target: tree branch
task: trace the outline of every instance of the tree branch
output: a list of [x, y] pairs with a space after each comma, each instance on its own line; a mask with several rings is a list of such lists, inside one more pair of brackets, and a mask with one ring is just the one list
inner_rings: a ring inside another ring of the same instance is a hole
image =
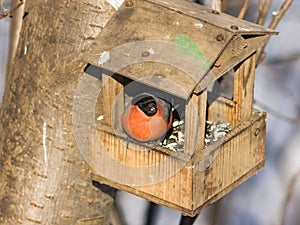
[[3, 18], [12, 16], [16, 11], [16, 10], [24, 4], [24, 0], [19, 0], [19, 3], [7, 12], [3, 13], [0, 14], [0, 19], [4, 19]]
[[282, 5], [280, 9], [277, 11], [272, 12], [273, 18], [269, 26], [270, 29], [275, 29], [284, 15], [291, 5], [293, 1], [294, 0], [285, 0], [285, 1]]
[[220, 12], [222, 11], [221, 2], [221, 0], [211, 0], [212, 8], [212, 9], [217, 11]]
[[[279, 10], [272, 13], [273, 17], [273, 18], [269, 26], [267, 26], [271, 29], [275, 29], [284, 15], [291, 5], [293, 1], [294, 0], [285, 0], [285, 2], [284, 2]], [[260, 10], [260, 15], [257, 22], [259, 25], [262, 21], [264, 24], [265, 18], [266, 16], [264, 11], [265, 11], [267, 7], [269, 10], [269, 6], [267, 6], [267, 5], [270, 0], [266, 0], [266, 2], [264, 6], [262, 8], [261, 0], [259, 0], [260, 4], [259, 8]], [[257, 64], [258, 64], [263, 61], [264, 57], [265, 59], [265, 52], [264, 54], [265, 45], [263, 48], [259, 49], [259, 50], [257, 53]]]
[[263, 2], [262, 4], [262, 0], [259, 0], [258, 3], [259, 16], [258, 17], [256, 23], [260, 25], [263, 25], [264, 24], [268, 14], [270, 7], [272, 1], [270, 0], [265, 0], [264, 4]]
[[300, 178], [300, 169], [292, 178], [289, 184], [286, 197], [284, 201], [284, 203], [281, 218], [280, 225], [284, 225], [285, 223], [286, 218], [287, 214], [288, 207], [293, 195], [294, 191], [295, 191], [295, 187], [299, 178]]
[[24, 3], [20, 6], [17, 4], [21, 4], [17, 2], [13, 2], [12, 5], [14, 7], [18, 7], [18, 10], [15, 12], [11, 22], [10, 36], [9, 51], [7, 67], [7, 74], [10, 74], [11, 71], [9, 70], [12, 68], [11, 64], [13, 63], [13, 59], [16, 51], [19, 40], [22, 24], [23, 20], [22, 19], [24, 15], [25, 1], [22, 2]]
[[244, 18], [249, 6], [250, 2], [250, 0], [245, 0], [243, 5], [239, 13], [238, 17], [239, 19], [243, 19]]

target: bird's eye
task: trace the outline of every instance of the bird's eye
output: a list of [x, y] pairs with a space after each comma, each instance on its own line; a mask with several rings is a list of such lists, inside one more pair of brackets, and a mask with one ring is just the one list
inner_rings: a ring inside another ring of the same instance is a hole
[[148, 102], [150, 103], [142, 104], [139, 108], [148, 116], [152, 116], [156, 114], [157, 112], [157, 107], [155, 102]]
[[155, 99], [151, 96], [148, 96], [144, 97], [135, 103], [137, 106], [138, 104], [139, 109], [143, 111], [147, 116], [152, 116], [156, 114], [157, 112], [157, 107]]

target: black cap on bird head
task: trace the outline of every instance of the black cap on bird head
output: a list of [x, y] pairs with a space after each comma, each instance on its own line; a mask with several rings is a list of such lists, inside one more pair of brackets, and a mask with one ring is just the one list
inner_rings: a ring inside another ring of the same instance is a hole
[[148, 94], [141, 94], [137, 96], [132, 100], [132, 104], [137, 105], [139, 109], [143, 111], [147, 116], [154, 116], [157, 112], [157, 104], [154, 97]]

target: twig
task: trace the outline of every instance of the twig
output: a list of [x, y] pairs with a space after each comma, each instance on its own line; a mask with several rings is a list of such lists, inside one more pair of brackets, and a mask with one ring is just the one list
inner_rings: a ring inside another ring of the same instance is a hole
[[0, 0], [0, 10], [4, 11], [8, 10], [4, 7], [4, 0]]
[[[263, 4], [262, 0], [259, 0], [258, 3], [258, 8], [259, 14], [256, 23], [260, 25], [264, 25], [266, 19], [270, 8], [271, 2], [271, 0], [265, 0]], [[264, 47], [263, 49], [259, 49], [257, 55], [257, 65], [261, 62], [262, 62], [265, 57]]]
[[0, 14], [0, 19], [4, 19], [3, 18], [12, 16], [17, 9], [24, 4], [24, 0], [20, 0], [18, 4], [7, 12], [3, 13]]
[[222, 11], [221, 2], [221, 0], [211, 0], [212, 5], [212, 9], [217, 11], [220, 12]]
[[295, 187], [297, 183], [297, 181], [300, 177], [300, 169], [292, 178], [289, 184], [287, 194], [284, 203], [281, 218], [280, 225], [284, 225], [285, 223], [286, 218], [287, 214], [288, 206], [289, 206], [289, 202], [291, 201], [294, 190], [295, 192]]
[[238, 17], [239, 19], [243, 19], [244, 18], [249, 6], [250, 2], [250, 0], [245, 0], [243, 5], [239, 13]]
[[[272, 13], [273, 17], [273, 18], [269, 26], [270, 29], [275, 29], [284, 15], [291, 5], [293, 1], [294, 0], [285, 0], [285, 2], [284, 2], [279, 10]], [[264, 57], [265, 57], [265, 53], [264, 52], [265, 46], [258, 50], [257, 55], [257, 64], [258, 64], [263, 61]], [[266, 3], [271, 0], [265, 0], [267, 1]], [[261, 17], [260, 15], [259, 17]], [[261, 3], [261, 0], [260, 1]]]
[[291, 5], [293, 1], [294, 0], [285, 0], [285, 1], [279, 10], [272, 13], [273, 17], [271, 22], [269, 26], [270, 29], [275, 29], [284, 15]]
[[256, 22], [257, 24], [262, 25], [264, 24], [268, 14], [270, 8], [271, 2], [271, 0], [265, 0], [264, 4], [263, 2], [262, 4], [262, 0], [259, 0], [258, 5], [259, 15]]

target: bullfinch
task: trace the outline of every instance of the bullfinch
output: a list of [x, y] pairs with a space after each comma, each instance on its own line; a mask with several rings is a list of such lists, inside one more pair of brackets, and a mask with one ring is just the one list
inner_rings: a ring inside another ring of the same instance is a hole
[[122, 114], [121, 119], [122, 126], [125, 132], [132, 138], [138, 141], [143, 142], [148, 142], [158, 140], [164, 137], [167, 132], [170, 128], [172, 123], [172, 108], [171, 104], [164, 100], [160, 98], [154, 96], [147, 93], [143, 93], [133, 98], [130, 104], [126, 108], [124, 113]]

